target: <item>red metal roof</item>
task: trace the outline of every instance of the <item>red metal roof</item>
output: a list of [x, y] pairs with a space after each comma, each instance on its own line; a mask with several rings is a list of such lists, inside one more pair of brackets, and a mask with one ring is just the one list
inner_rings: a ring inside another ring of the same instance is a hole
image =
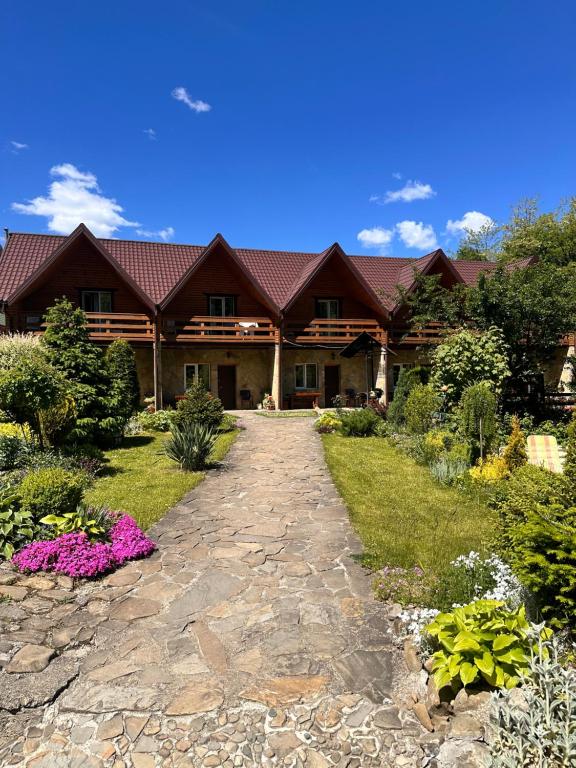
[[[160, 304], [205, 251], [205, 246], [112, 239], [97, 239], [154, 304]], [[279, 307], [285, 307], [305, 283], [327, 252], [313, 253], [235, 248], [234, 253], [245, 266], [247, 271]], [[64, 243], [66, 237], [44, 234], [11, 233], [0, 259], [0, 299], [5, 301], [42, 267], [52, 253]], [[394, 304], [391, 298], [398, 283], [410, 287], [414, 268], [425, 269], [439, 252], [435, 251], [418, 259], [377, 256], [347, 256], [368, 285], [389, 310]], [[450, 262], [464, 283], [475, 283], [480, 272], [492, 270], [495, 265], [487, 262], [455, 262]]]

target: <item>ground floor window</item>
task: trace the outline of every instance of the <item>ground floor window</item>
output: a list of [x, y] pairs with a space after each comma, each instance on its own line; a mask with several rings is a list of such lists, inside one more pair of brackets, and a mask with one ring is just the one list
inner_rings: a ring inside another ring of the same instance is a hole
[[295, 364], [295, 389], [317, 389], [318, 384], [317, 365], [305, 363], [303, 364]]
[[201, 381], [207, 390], [210, 388], [210, 368], [209, 364], [190, 363], [184, 366], [184, 382], [186, 391], [195, 381]]

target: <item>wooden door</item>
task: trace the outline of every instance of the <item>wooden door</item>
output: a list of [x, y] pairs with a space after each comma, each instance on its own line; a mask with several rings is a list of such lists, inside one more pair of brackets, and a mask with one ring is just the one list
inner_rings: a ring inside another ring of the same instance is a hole
[[233, 365], [218, 365], [218, 395], [225, 409], [229, 410], [233, 410], [237, 408], [236, 397], [236, 367]]
[[334, 405], [333, 401], [336, 396], [340, 394], [340, 365], [326, 365], [324, 369], [324, 403], [325, 407], [331, 407]]

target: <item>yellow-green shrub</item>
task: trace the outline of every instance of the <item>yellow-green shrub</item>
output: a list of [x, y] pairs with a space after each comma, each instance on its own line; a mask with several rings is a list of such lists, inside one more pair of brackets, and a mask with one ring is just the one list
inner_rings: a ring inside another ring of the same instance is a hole
[[506, 462], [503, 457], [496, 455], [491, 455], [483, 460], [479, 460], [476, 466], [472, 467], [469, 471], [471, 478], [476, 482], [482, 484], [491, 484], [499, 482], [504, 479], [509, 475], [509, 470]]

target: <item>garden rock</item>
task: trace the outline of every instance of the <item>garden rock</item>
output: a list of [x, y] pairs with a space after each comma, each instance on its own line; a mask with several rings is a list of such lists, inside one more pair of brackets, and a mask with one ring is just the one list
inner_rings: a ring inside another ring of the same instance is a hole
[[29, 673], [40, 672], [48, 666], [50, 660], [54, 653], [53, 649], [39, 645], [27, 644], [15, 654], [11, 661], [6, 668], [6, 672], [11, 673]]

